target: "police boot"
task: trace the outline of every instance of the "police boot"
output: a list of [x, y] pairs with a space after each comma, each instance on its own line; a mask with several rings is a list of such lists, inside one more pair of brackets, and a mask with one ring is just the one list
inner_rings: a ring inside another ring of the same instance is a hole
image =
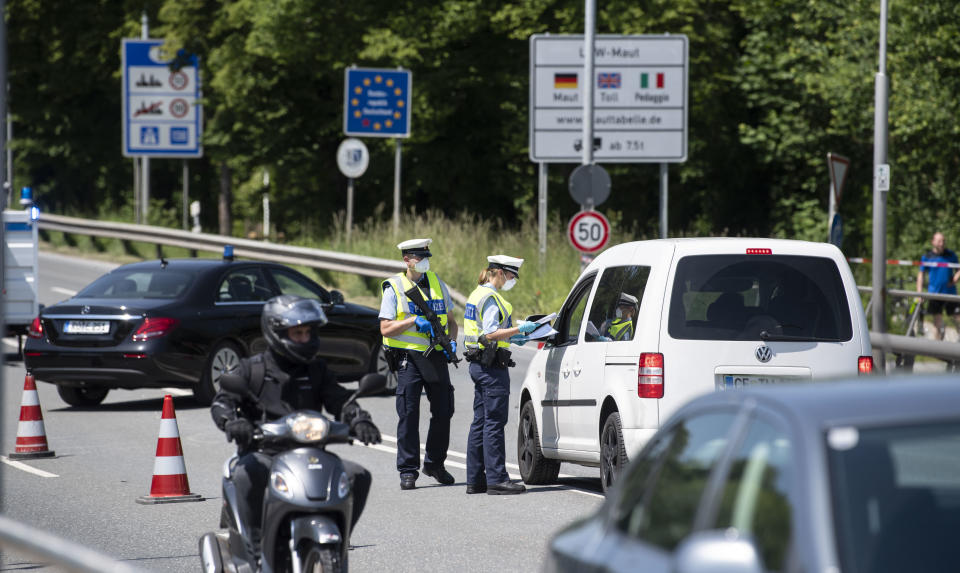
[[524, 485], [508, 481], [502, 482], [503, 483], [489, 485], [487, 488], [487, 495], [509, 495], [525, 493], [526, 489]]

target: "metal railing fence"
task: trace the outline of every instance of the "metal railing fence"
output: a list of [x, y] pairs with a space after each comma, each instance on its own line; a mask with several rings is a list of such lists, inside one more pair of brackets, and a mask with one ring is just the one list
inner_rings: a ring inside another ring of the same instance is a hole
[[[404, 264], [398, 261], [304, 247], [281, 245], [268, 242], [150, 226], [116, 222], [92, 220], [43, 213], [39, 222], [41, 230], [142, 242], [213, 252], [222, 252], [224, 245], [233, 245], [235, 256], [264, 260], [373, 277], [384, 277], [404, 270]], [[960, 360], [960, 344], [886, 333], [870, 332], [873, 348], [888, 352], [930, 356], [947, 360]], [[960, 296], [892, 289], [887, 289], [886, 294], [893, 297], [917, 297], [927, 300], [960, 302]], [[450, 288], [451, 297], [462, 306], [466, 301], [466, 296]], [[860, 293], [872, 294], [872, 287], [858, 286]], [[872, 299], [865, 312], [870, 313]]]
[[124, 562], [116, 560], [77, 543], [62, 538], [43, 530], [27, 525], [4, 516], [0, 515], [0, 547], [6, 549], [15, 548], [43, 560], [49, 560], [69, 571], [85, 573], [142, 573], [146, 571]]

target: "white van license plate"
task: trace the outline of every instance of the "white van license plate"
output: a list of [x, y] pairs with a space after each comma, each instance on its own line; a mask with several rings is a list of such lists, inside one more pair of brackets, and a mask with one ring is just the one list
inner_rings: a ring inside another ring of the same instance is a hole
[[73, 320], [65, 322], [64, 328], [64, 332], [68, 334], [105, 334], [109, 332], [109, 321], [94, 321]]
[[718, 390], [723, 390], [739, 388], [752, 385], [775, 384], [790, 382], [792, 378], [769, 376], [745, 375], [724, 375], [723, 379], [723, 383]]

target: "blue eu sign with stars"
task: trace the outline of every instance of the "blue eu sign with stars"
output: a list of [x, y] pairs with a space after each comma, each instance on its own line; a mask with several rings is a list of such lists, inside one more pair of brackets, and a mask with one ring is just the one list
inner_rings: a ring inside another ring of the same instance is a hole
[[393, 69], [347, 68], [345, 77], [344, 130], [345, 135], [372, 137], [410, 137], [410, 111], [412, 80], [412, 74], [409, 70]]

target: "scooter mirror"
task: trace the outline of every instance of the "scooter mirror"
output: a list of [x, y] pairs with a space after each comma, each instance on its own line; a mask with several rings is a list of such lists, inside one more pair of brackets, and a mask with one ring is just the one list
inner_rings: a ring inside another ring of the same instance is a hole
[[358, 392], [359, 395], [367, 395], [378, 394], [384, 391], [386, 386], [386, 378], [382, 374], [372, 373], [368, 373], [362, 377], [359, 383]]
[[245, 379], [239, 375], [231, 372], [222, 375], [219, 380], [220, 387], [225, 391], [240, 395], [245, 395], [247, 392], [247, 383]]

